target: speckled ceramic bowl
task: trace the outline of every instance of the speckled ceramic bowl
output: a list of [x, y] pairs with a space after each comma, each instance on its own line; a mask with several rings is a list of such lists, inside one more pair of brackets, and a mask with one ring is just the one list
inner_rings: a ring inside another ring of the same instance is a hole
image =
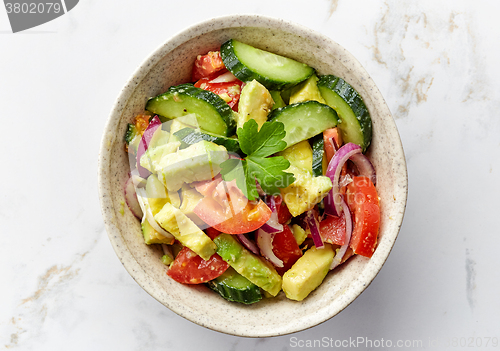
[[[405, 159], [397, 128], [383, 97], [366, 71], [350, 53], [329, 38], [301, 26], [277, 19], [254, 15], [235, 15], [210, 20], [191, 27], [168, 40], [145, 60], [122, 90], [111, 113], [103, 135], [99, 160], [99, 185], [101, 205], [108, 235], [117, 255], [129, 273], [148, 293], [177, 314], [197, 324], [217, 331], [240, 336], [260, 337], [281, 335], [306, 329], [330, 319], [351, 303], [370, 283], [381, 269], [393, 246], [402, 222], [407, 198], [407, 175]], [[127, 123], [144, 110], [147, 99], [163, 92], [170, 86], [189, 81], [192, 65], [197, 55], [217, 48], [231, 38], [304, 62], [317, 69], [319, 74], [332, 74], [342, 77], [360, 92], [371, 114], [373, 122], [373, 138], [369, 155], [377, 171], [381, 211], [379, 244], [372, 258], [355, 257], [328, 275], [322, 285], [301, 302], [289, 301], [282, 292], [275, 299], [266, 299], [250, 306], [227, 302], [204, 286], [188, 286], [177, 283], [166, 275], [166, 268], [160, 260], [162, 252], [143, 243], [139, 222], [124, 205], [123, 189], [129, 170], [129, 163], [123, 147], [123, 137]]]

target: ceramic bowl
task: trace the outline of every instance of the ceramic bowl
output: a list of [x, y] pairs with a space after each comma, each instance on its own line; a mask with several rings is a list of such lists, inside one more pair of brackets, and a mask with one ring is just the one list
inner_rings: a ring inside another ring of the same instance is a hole
[[[195, 25], [169, 39], [147, 58], [135, 72], [121, 92], [113, 108], [104, 131], [99, 158], [99, 188], [102, 211], [109, 238], [118, 257], [126, 269], [142, 288], [164, 305], [179, 315], [199, 325], [221, 332], [239, 336], [262, 337], [282, 335], [310, 328], [331, 318], [340, 312], [363, 292], [381, 269], [395, 242], [403, 219], [407, 194], [407, 170], [400, 138], [393, 118], [380, 92], [366, 71], [352, 55], [331, 39], [302, 26], [278, 19], [255, 15], [234, 15], [214, 19]], [[319, 74], [334, 74], [346, 80], [361, 94], [373, 120], [373, 138], [368, 154], [376, 169], [381, 208], [379, 245], [371, 259], [357, 256], [327, 275], [322, 285], [301, 302], [287, 300], [282, 291], [276, 298], [266, 299], [250, 306], [226, 301], [204, 286], [188, 286], [177, 283], [166, 275], [167, 267], [161, 263], [161, 250], [144, 244], [139, 222], [125, 206], [123, 188], [129, 172], [129, 165], [123, 142], [126, 124], [143, 111], [148, 98], [162, 93], [170, 86], [189, 81], [192, 65], [197, 55], [219, 48], [221, 44], [230, 38], [304, 62], [315, 68]]]

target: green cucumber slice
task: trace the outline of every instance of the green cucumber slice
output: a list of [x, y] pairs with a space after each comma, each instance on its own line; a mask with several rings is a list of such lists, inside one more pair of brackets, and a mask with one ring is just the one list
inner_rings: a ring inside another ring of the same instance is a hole
[[323, 134], [321, 133], [310, 139], [310, 142], [313, 152], [312, 167], [314, 177], [323, 175], [323, 165], [324, 147], [324, 143]]
[[247, 304], [251, 304], [259, 301], [263, 298], [261, 292], [258, 286], [249, 281], [249, 280], [238, 273], [230, 266], [221, 276], [207, 283], [210, 288], [220, 294], [225, 300]]
[[186, 127], [174, 133], [175, 136], [178, 137], [181, 144], [180, 149], [183, 149], [202, 140], [210, 141], [216, 144], [224, 146], [228, 152], [241, 153], [238, 140], [233, 138], [229, 138], [222, 136], [220, 136], [206, 132], [201, 132], [196, 130], [192, 128]]
[[149, 100], [146, 105], [146, 110], [159, 115], [168, 119], [173, 119], [190, 114], [195, 114], [200, 128], [205, 131], [225, 136], [230, 136], [234, 134], [236, 126], [232, 108], [221, 98], [212, 92], [195, 87], [191, 84], [183, 84], [171, 87], [164, 93]]
[[141, 139], [141, 135], [137, 130], [136, 126], [133, 124], [128, 123], [127, 126], [126, 132], [124, 136], [124, 140], [125, 142], [128, 146], [128, 150], [135, 154], [137, 153], [137, 150]]
[[338, 121], [337, 113], [330, 107], [316, 101], [307, 101], [289, 105], [272, 111], [268, 117], [268, 120], [282, 122], [285, 127], [286, 135], [283, 139], [287, 144], [288, 147], [301, 141], [306, 140], [320, 133], [329, 128], [333, 128], [337, 125]]
[[221, 55], [223, 62], [227, 69], [233, 73], [241, 81], [248, 82], [255, 79], [265, 86], [269, 90], [280, 90], [297, 84], [308, 78], [314, 73], [314, 69], [307, 65], [286, 57], [275, 54], [256, 48], [233, 39], [231, 39], [221, 45]]
[[327, 104], [335, 110], [338, 114], [340, 121], [338, 126], [340, 130], [344, 143], [352, 142], [362, 147], [365, 152], [370, 144], [372, 135], [372, 123], [370, 114], [359, 93], [349, 84], [342, 79], [333, 75], [321, 76], [317, 84], [320, 91]]
[[137, 135], [138, 133], [136, 128], [134, 124], [129, 124], [131, 123], [127, 124], [127, 128], [124, 137], [124, 141], [125, 141], [128, 146]]

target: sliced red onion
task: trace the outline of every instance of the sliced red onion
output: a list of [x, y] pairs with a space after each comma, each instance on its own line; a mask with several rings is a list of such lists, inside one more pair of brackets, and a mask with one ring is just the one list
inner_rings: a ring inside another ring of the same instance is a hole
[[172, 262], [175, 259], [171, 250], [171, 247], [169, 245], [165, 244], [161, 244], [161, 245], [164, 255], [166, 255], [171, 258]]
[[140, 165], [140, 158], [144, 155], [153, 136], [155, 131], [160, 128], [162, 124], [158, 116], [154, 116], [146, 129], [143, 134], [140, 142], [139, 143], [136, 159], [137, 167], [139, 175], [143, 178], [147, 178], [149, 176], [150, 172], [146, 169]]
[[324, 246], [323, 240], [320, 234], [319, 225], [318, 221], [315, 215], [315, 211], [316, 210], [312, 209], [307, 212], [305, 219], [305, 221], [310, 230], [313, 241], [317, 249], [322, 249]]
[[142, 188], [146, 186], [146, 184], [147, 180], [143, 178], [138, 175], [136, 169], [134, 173], [133, 171], [131, 174], [131, 178], [133, 183], [136, 188]]
[[141, 219], [143, 215], [143, 212], [139, 202], [137, 196], [134, 184], [133, 179], [134, 178], [130, 177], [129, 178], [125, 184], [124, 189], [125, 200], [127, 205], [131, 211], [134, 215], [136, 218]]
[[353, 182], [353, 180], [349, 174], [346, 174], [344, 177], [339, 180], [339, 188], [346, 186], [352, 182]]
[[341, 196], [339, 192], [339, 179], [342, 168], [345, 163], [352, 155], [361, 154], [362, 150], [360, 146], [353, 143], [347, 143], [338, 150], [337, 151], [329, 162], [326, 172], [326, 176], [330, 178], [332, 182], [332, 188], [324, 200], [325, 212], [326, 214], [334, 216], [339, 216], [342, 210], [341, 207]]
[[283, 261], [276, 257], [273, 251], [273, 244], [274, 234], [268, 233], [261, 229], [258, 229], [256, 236], [256, 241], [262, 255], [267, 259], [275, 266], [280, 268], [284, 266]]
[[268, 199], [267, 204], [272, 212], [270, 218], [267, 222], [262, 225], [261, 229], [268, 233], [275, 233], [282, 232], [283, 230], [283, 225], [279, 223], [278, 218], [277, 208], [274, 196], [270, 196]]
[[255, 243], [250, 240], [246, 235], [247, 234], [237, 234], [237, 236], [242, 245], [245, 247], [253, 253], [257, 255], [259, 255], [259, 250]]
[[142, 210], [144, 214], [142, 220], [147, 220], [152, 227], [159, 233], [173, 241], [175, 239], [173, 235], [165, 230], [158, 224], [153, 215], [149, 207], [147, 195], [144, 188], [140, 188], [136, 190], [137, 192], [137, 197]]
[[346, 222], [346, 233], [344, 245], [338, 250], [334, 258], [330, 267], [330, 271], [333, 269], [341, 263], [344, 256], [349, 246], [353, 228], [351, 214], [349, 209], [343, 197], [341, 199], [341, 204], [344, 214]]
[[373, 165], [367, 157], [363, 154], [355, 154], [350, 157], [350, 159], [356, 166], [360, 175], [364, 176], [369, 177], [373, 184], [376, 185], [376, 174], [375, 169]]
[[223, 74], [222, 74], [208, 82], [211, 83], [222, 83], [231, 82], [237, 80], [237, 78], [229, 71]]

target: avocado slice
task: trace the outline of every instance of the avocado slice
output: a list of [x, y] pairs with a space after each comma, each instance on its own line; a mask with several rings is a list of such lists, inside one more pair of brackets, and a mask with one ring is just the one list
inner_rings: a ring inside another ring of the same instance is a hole
[[161, 160], [153, 159], [154, 166], [153, 172], [157, 174], [159, 179], [167, 188], [169, 192], [178, 191], [184, 183], [191, 183], [191, 182], [211, 179], [220, 172], [220, 164], [229, 158], [226, 148], [207, 141], [203, 140], [184, 149], [169, 154], [161, 155]]
[[290, 162], [290, 164], [302, 170], [312, 174], [313, 151], [307, 139], [289, 147], [282, 151], [277, 154], [278, 156], [282, 156]]
[[194, 188], [191, 188], [188, 184], [184, 184], [181, 191], [182, 199], [181, 204], [179, 208], [182, 212], [194, 222], [198, 225], [202, 226], [206, 224], [194, 213], [194, 209], [199, 202], [205, 197]]
[[306, 251], [304, 255], [298, 259], [295, 263], [283, 276], [283, 290], [288, 298], [293, 300], [300, 301], [307, 297], [310, 293], [320, 285], [329, 271], [329, 268], [333, 260], [335, 254], [331, 245], [326, 242], [324, 248], [320, 249], [313, 247]]
[[281, 194], [291, 214], [295, 217], [310, 209], [324, 198], [332, 188], [332, 183], [329, 177], [323, 176], [314, 177], [311, 173], [304, 171], [292, 165], [285, 171], [294, 174], [296, 180], [292, 184], [285, 188], [280, 189]]
[[268, 90], [260, 83], [256, 80], [252, 80], [245, 85], [242, 90], [238, 106], [238, 113], [236, 116], [237, 124], [237, 128], [243, 128], [243, 126], [248, 120], [253, 119], [257, 122], [259, 129], [267, 120], [267, 116], [274, 104], [273, 98]]
[[289, 102], [290, 104], [295, 103], [313, 100], [324, 104], [326, 103], [321, 94], [317, 85], [318, 80], [319, 80], [317, 76], [313, 74], [313, 75], [303, 82], [292, 88], [290, 93], [291, 93]]
[[215, 253], [217, 248], [213, 241], [190, 219], [180, 210], [176, 208], [169, 203], [166, 203], [162, 209], [154, 217], [161, 227], [172, 234], [178, 241], [189, 248], [205, 260], [207, 260]]
[[141, 227], [145, 243], [148, 245], [155, 244], [172, 244], [173, 242], [173, 238], [168, 238], [156, 231], [151, 225], [146, 218], [141, 222]]
[[222, 233], [213, 240], [217, 246], [217, 252], [222, 258], [225, 261], [239, 273], [253, 283], [274, 296], [278, 294], [281, 289], [282, 279], [271, 264], [247, 250], [235, 239], [231, 235]]

